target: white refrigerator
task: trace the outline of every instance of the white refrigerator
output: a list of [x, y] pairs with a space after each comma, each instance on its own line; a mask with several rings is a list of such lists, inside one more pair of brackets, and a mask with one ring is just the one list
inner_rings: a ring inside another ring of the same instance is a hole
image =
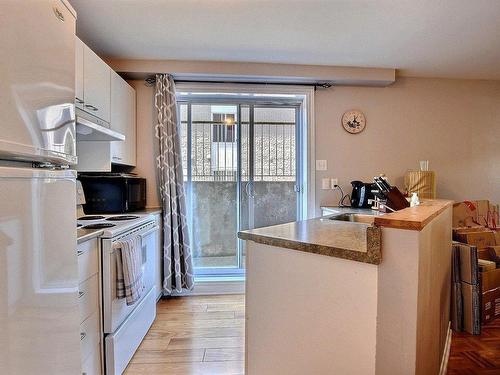
[[75, 79], [75, 12], [65, 0], [2, 0], [0, 4], [0, 158], [0, 374], [22, 375], [37, 374], [81, 374], [78, 296], [78, 270], [76, 249], [75, 174], [69, 167], [76, 162], [74, 93]]

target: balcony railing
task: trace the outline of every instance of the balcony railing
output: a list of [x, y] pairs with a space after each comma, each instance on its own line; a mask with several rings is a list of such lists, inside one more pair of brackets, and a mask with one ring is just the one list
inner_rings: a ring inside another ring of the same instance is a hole
[[[184, 179], [194, 181], [237, 181], [237, 175], [238, 151], [236, 125], [213, 121], [192, 121], [190, 130], [187, 121], [181, 121], [181, 143], [184, 173]], [[250, 166], [253, 165], [253, 181], [295, 181], [296, 169], [295, 161], [296, 143], [295, 133], [296, 129], [294, 122], [255, 122], [253, 128], [253, 142], [250, 142], [250, 127], [249, 122], [241, 122], [241, 177], [243, 181], [248, 180], [251, 173]], [[191, 149], [191, 157], [188, 161], [187, 149]], [[253, 155], [250, 155], [250, 149], [253, 144]]]

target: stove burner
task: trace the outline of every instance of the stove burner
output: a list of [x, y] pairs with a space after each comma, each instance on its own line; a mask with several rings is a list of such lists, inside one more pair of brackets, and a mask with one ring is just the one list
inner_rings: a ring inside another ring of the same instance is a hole
[[113, 227], [115, 226], [115, 224], [109, 223], [97, 223], [93, 224], [87, 225], [82, 228], [86, 229], [99, 229]]
[[92, 215], [88, 216], [84, 216], [77, 219], [79, 220], [97, 220], [104, 219], [104, 216], [95, 215]]
[[117, 216], [114, 216], [106, 218], [106, 220], [113, 221], [122, 221], [131, 220], [139, 218], [139, 216], [129, 215], [121, 215]]

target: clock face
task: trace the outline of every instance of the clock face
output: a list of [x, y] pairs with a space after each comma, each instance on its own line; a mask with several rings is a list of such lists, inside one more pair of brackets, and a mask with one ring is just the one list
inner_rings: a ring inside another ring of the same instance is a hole
[[348, 132], [352, 134], [356, 134], [361, 132], [365, 129], [366, 125], [366, 120], [364, 115], [361, 111], [357, 110], [351, 110], [344, 113], [342, 117], [342, 125], [344, 129]]

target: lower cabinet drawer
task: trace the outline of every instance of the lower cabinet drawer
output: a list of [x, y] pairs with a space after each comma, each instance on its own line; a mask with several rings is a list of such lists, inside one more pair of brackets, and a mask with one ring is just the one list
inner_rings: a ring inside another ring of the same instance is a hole
[[82, 243], [77, 246], [78, 262], [79, 280], [80, 284], [98, 272], [98, 239], [93, 239]]
[[102, 375], [101, 354], [100, 346], [98, 345], [93, 348], [93, 350], [89, 356], [89, 357], [82, 362], [82, 375]]
[[86, 320], [90, 316], [94, 313], [98, 311], [99, 307], [98, 298], [99, 289], [98, 280], [98, 274], [96, 274], [84, 282], [79, 284], [79, 298], [80, 320], [82, 322]]
[[96, 346], [98, 346], [100, 341], [99, 328], [99, 316], [98, 312], [95, 312], [80, 325], [80, 334], [81, 339], [80, 343], [81, 353], [81, 358], [84, 360], [89, 357], [94, 350]]
[[104, 342], [105, 348], [106, 375], [121, 375], [144, 338], [156, 317], [156, 289], [153, 285], [153, 287], [130, 315], [114, 333], [107, 335]]

